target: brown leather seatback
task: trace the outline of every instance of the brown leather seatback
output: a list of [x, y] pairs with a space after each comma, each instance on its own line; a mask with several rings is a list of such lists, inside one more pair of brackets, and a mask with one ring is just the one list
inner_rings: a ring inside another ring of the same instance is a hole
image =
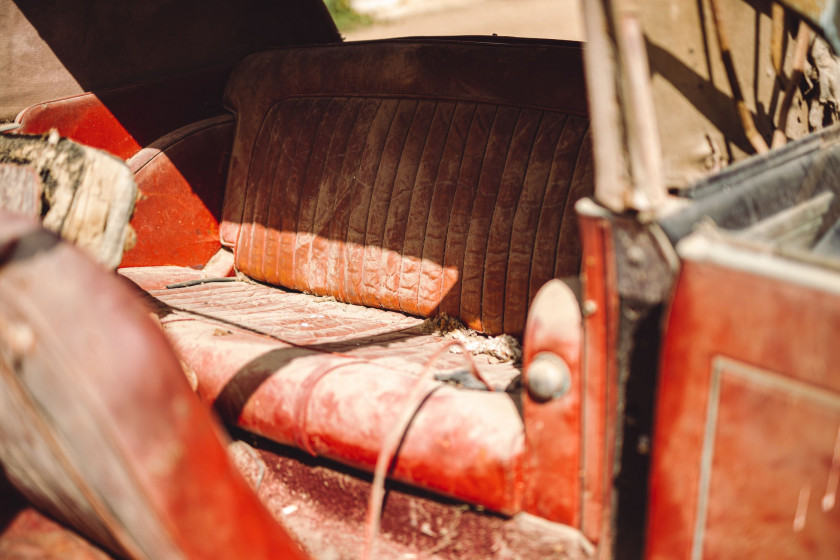
[[580, 46], [572, 43], [507, 45], [458, 41], [391, 41], [314, 48], [265, 51], [246, 58], [232, 75], [225, 102], [237, 115], [237, 129], [225, 202], [221, 241], [235, 248], [237, 269], [254, 279], [347, 302], [429, 316], [443, 311], [486, 333], [522, 333], [527, 308], [540, 286], [550, 278], [578, 273], [580, 253], [572, 202], [592, 192], [592, 172]]

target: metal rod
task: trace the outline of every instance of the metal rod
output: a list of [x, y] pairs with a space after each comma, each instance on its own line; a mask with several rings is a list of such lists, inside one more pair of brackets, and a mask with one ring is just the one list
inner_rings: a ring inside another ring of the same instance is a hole
[[785, 7], [777, 2], [773, 2], [771, 9], [772, 26], [771, 41], [771, 60], [776, 73], [779, 78], [783, 80], [783, 64], [785, 21]]
[[786, 132], [788, 115], [792, 102], [793, 98], [801, 80], [804, 72], [804, 67], [810, 42], [810, 29], [807, 23], [803, 19], [799, 24], [796, 41], [796, 48], [794, 56], [793, 67], [791, 78], [787, 86], [783, 100], [780, 108], [778, 125], [773, 135], [772, 144], [773, 148], [783, 146], [787, 140]]
[[628, 210], [650, 213], [668, 198], [662, 177], [662, 156], [652, 92], [646, 48], [635, 0], [584, 0], [584, 13], [587, 37], [585, 56], [587, 86], [594, 143], [596, 180], [595, 197], [599, 203], [616, 213]]
[[605, 0], [584, 0], [583, 7], [587, 41], [585, 45], [584, 58], [593, 142], [595, 167], [595, 199], [602, 205], [615, 212], [623, 212], [626, 207], [625, 193], [629, 188], [629, 166], [623, 143], [624, 129], [616, 82], [618, 74], [614, 44], [612, 40], [607, 11], [604, 4]]
[[718, 43], [735, 105], [745, 135], [757, 153], [766, 153], [769, 149], [765, 141], [756, 128], [752, 115], [745, 103], [734, 67], [728, 36], [722, 16], [719, 0], [709, 0], [712, 9]]
[[629, 153], [632, 176], [632, 187], [628, 204], [633, 209], [642, 212], [651, 212], [667, 198], [662, 176], [662, 153], [650, 79], [650, 71], [645, 43], [635, 2], [622, 2], [616, 17], [616, 32], [622, 73], [620, 82], [623, 87], [624, 99], [623, 103], [627, 145]]

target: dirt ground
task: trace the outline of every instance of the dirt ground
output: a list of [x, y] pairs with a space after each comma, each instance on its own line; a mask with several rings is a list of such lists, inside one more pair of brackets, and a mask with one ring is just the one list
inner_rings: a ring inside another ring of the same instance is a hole
[[431, 35], [456, 35], [495, 34], [506, 36], [536, 37], [575, 40], [584, 40], [583, 23], [580, 0], [479, 0], [429, 12], [403, 16], [389, 21], [380, 21], [370, 26], [343, 33], [347, 41], [376, 39], [380, 38]]

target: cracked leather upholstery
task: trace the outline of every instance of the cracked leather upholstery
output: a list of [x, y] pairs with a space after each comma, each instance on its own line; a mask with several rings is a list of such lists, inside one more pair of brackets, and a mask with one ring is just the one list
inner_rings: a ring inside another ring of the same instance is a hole
[[550, 46], [483, 44], [441, 41], [380, 43], [266, 51], [248, 57], [235, 71], [226, 91], [226, 102], [237, 115], [237, 128], [221, 230], [223, 243], [234, 247], [236, 268], [253, 279], [351, 303], [429, 317], [443, 311], [482, 332], [522, 334], [528, 305], [542, 284], [551, 278], [578, 274], [580, 253], [572, 202], [592, 192], [592, 166], [579, 46], [562, 43]]
[[[171, 323], [194, 319], [213, 324], [222, 329], [218, 336], [230, 332], [258, 333], [280, 344], [362, 360], [411, 375], [419, 375], [431, 356], [449, 340], [439, 333], [429, 332], [423, 320], [400, 313], [348, 304], [262, 285], [240, 282], [212, 283], [175, 289], [149, 290], [150, 302], [165, 328]], [[482, 375], [498, 390], [502, 390], [520, 373], [517, 364], [490, 359], [485, 353], [469, 357]], [[460, 353], [446, 353], [435, 362], [435, 373], [462, 371], [468, 364]]]

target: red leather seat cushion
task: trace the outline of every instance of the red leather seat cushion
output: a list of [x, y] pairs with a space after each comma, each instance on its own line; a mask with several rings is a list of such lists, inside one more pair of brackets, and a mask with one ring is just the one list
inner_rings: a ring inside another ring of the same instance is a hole
[[[215, 325], [214, 336], [218, 339], [234, 332], [245, 336], [249, 334], [284, 347], [312, 350], [314, 360], [329, 354], [381, 366], [399, 375], [416, 375], [422, 372], [429, 360], [448, 340], [440, 334], [428, 331], [422, 319], [401, 313], [347, 304], [324, 298], [257, 284], [237, 281], [233, 282], [201, 284], [177, 289], [156, 289], [148, 292], [162, 323], [178, 345], [180, 340], [172, 325], [177, 322], [190, 321]], [[483, 377], [501, 391], [521, 371], [513, 362], [500, 362], [487, 355], [469, 355]], [[467, 363], [459, 351], [447, 352], [435, 361], [433, 372], [446, 373], [466, 369]], [[124, 269], [122, 273], [131, 276], [131, 269]]]
[[[391, 311], [361, 307], [263, 285], [239, 281], [149, 291], [150, 301], [203, 400], [213, 405], [228, 420], [254, 433], [362, 468], [372, 469], [385, 434], [404, 406], [417, 377], [432, 356], [447, 341], [439, 335], [422, 332], [423, 319]], [[394, 468], [393, 477], [510, 514], [519, 506], [514, 480], [524, 443], [522, 423], [513, 401], [503, 392], [466, 390], [443, 385], [429, 379], [427, 388], [435, 390], [412, 423]], [[483, 376], [501, 390], [520, 370], [512, 363], [492, 363], [488, 356], [472, 356]], [[466, 369], [465, 356], [446, 351], [432, 368], [438, 374]], [[120, 271], [131, 278], [132, 268]]]

